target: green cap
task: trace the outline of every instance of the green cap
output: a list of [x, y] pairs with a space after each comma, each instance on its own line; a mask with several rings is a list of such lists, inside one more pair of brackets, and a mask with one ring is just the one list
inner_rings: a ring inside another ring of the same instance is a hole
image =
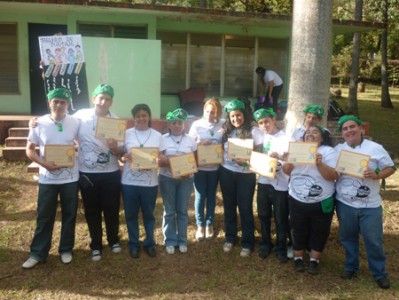
[[242, 101], [238, 100], [233, 100], [229, 102], [224, 106], [225, 111], [228, 113], [235, 110], [243, 110], [245, 109], [245, 105]]
[[69, 102], [72, 102], [72, 97], [71, 92], [69, 89], [63, 88], [56, 88], [52, 90], [51, 90], [47, 95], [48, 100], [53, 100], [51, 99], [58, 98], [63, 99]]
[[112, 97], [113, 99], [114, 95], [114, 89], [109, 85], [105, 84], [101, 84], [97, 86], [92, 93], [93, 98], [94, 97], [100, 94], [106, 94]]
[[263, 108], [256, 110], [253, 115], [254, 118], [256, 122], [257, 122], [262, 119], [266, 117], [270, 117], [273, 118], [277, 115], [276, 114], [272, 108], [266, 109]]
[[323, 107], [319, 105], [315, 105], [309, 104], [304, 110], [303, 112], [306, 114], [307, 113], [311, 113], [319, 117], [320, 119], [324, 115], [324, 111]]
[[361, 120], [357, 117], [352, 115], [345, 115], [341, 117], [340, 118], [338, 121], [338, 129], [341, 133], [342, 129], [342, 127], [344, 123], [351, 120], [355, 122], [359, 125], [361, 125], [363, 124]]
[[188, 114], [184, 109], [179, 108], [171, 112], [169, 112], [167, 113], [166, 118], [168, 122], [178, 121], [182, 121], [182, 122], [186, 121]]

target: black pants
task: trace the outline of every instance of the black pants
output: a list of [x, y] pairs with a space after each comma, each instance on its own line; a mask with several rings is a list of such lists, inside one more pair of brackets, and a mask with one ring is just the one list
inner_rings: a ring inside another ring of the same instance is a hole
[[106, 227], [107, 241], [110, 246], [119, 242], [119, 238], [118, 234], [119, 230], [119, 214], [120, 204], [121, 182], [120, 184], [121, 176], [119, 169], [118, 171], [107, 173], [86, 173], [80, 172], [80, 177], [79, 184], [85, 210], [85, 216], [89, 230], [91, 239], [90, 248], [93, 250], [102, 250], [102, 214], [103, 214]]
[[[274, 86], [272, 92], [273, 103], [272, 105], [273, 109], [277, 114], [278, 110], [278, 99], [283, 87], [283, 84], [282, 84], [278, 86]], [[270, 87], [269, 87], [266, 94], [267, 95], [266, 98], [268, 99], [266, 99], [264, 104], [269, 107], [270, 107], [268, 96], [269, 95], [269, 91]]]

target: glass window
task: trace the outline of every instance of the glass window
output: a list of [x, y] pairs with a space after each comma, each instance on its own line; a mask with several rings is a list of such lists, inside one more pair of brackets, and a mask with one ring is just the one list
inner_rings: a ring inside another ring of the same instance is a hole
[[18, 68], [18, 55], [17, 32], [17, 24], [1, 24], [0, 27], [0, 91], [1, 94], [19, 94]]
[[79, 33], [83, 35], [81, 36], [98, 37], [125, 38], [134, 39], [147, 39], [147, 26], [128, 26], [112, 25], [90, 24], [79, 24]]

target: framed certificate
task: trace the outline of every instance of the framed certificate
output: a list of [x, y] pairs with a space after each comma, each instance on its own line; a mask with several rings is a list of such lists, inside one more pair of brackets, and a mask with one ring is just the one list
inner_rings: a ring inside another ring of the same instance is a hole
[[104, 139], [102, 140], [111, 139], [111, 138], [117, 140], [115, 141], [123, 142], [125, 139], [125, 134], [127, 126], [127, 120], [121, 119], [101, 117], [99, 117], [97, 122], [96, 127], [95, 137], [98, 139]]
[[277, 159], [271, 157], [264, 153], [253, 151], [251, 155], [250, 162], [250, 169], [251, 171], [259, 174], [268, 178], [274, 179], [276, 176], [276, 172], [278, 161]]
[[158, 169], [158, 164], [157, 160], [159, 153], [159, 149], [155, 147], [135, 147], [131, 148], [131, 156], [132, 160], [130, 165], [130, 169], [135, 170], [154, 169]]
[[341, 150], [340, 154], [338, 159], [336, 168], [337, 172], [349, 175], [360, 178], [363, 178], [363, 170], [368, 167], [370, 160], [370, 156], [368, 155], [353, 152], [345, 150]]
[[318, 145], [317, 143], [309, 142], [290, 142], [289, 144], [288, 157], [287, 161], [288, 163], [299, 164], [316, 164], [316, 156]]
[[213, 144], [209, 145], [198, 145], [197, 148], [198, 163], [200, 166], [205, 165], [215, 164], [219, 164], [223, 163], [223, 152], [222, 145], [220, 144]]
[[177, 156], [169, 157], [169, 160], [172, 176], [176, 178], [176, 177], [180, 177], [186, 175], [192, 174], [198, 172], [196, 162], [194, 155], [195, 154], [191, 152], [189, 153]]
[[72, 145], [46, 144], [44, 150], [44, 159], [49, 162], [51, 161], [53, 162], [58, 166], [63, 167], [67, 167], [69, 168], [74, 166], [75, 160], [75, 149], [73, 143]]
[[228, 138], [228, 159], [248, 159], [249, 161], [253, 148], [253, 139]]

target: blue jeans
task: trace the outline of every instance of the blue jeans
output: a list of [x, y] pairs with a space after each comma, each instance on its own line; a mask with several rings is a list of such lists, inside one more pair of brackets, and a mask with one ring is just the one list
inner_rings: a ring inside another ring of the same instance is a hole
[[236, 243], [237, 237], [237, 206], [240, 214], [242, 234], [241, 244], [243, 248], [254, 249], [255, 240], [254, 233], [255, 228], [254, 224], [253, 205], [253, 198], [256, 181], [256, 175], [253, 173], [246, 173], [234, 172], [220, 166], [219, 173], [220, 182], [223, 198], [224, 213], [225, 235], [226, 241], [233, 244]]
[[155, 245], [154, 235], [155, 221], [154, 212], [157, 196], [158, 186], [150, 187], [126, 185], [122, 185], [122, 191], [125, 216], [129, 239], [128, 245], [131, 250], [140, 248], [139, 237], [139, 225], [138, 221], [140, 208], [141, 209], [146, 236], [143, 245], [147, 248]]
[[271, 226], [272, 212], [273, 210], [276, 232], [276, 253], [286, 255], [287, 250], [286, 243], [288, 227], [288, 191], [278, 191], [271, 185], [258, 183], [257, 200], [258, 217], [260, 221], [262, 237], [260, 243], [260, 248], [266, 250], [271, 250], [273, 246], [271, 239]]
[[78, 202], [78, 182], [71, 182], [73, 183], [59, 184], [39, 184], [37, 215], [37, 224], [33, 239], [30, 248], [30, 256], [40, 261], [46, 261], [51, 245], [52, 235], [55, 219], [58, 203], [58, 195], [60, 195], [61, 211], [61, 231], [59, 249], [59, 253], [72, 252], [74, 244], [76, 217]]
[[180, 246], [182, 245], [187, 246], [187, 236], [188, 214], [188, 205], [193, 186], [193, 177], [182, 179], [176, 179], [161, 175], [159, 175], [159, 182], [160, 190], [163, 200], [163, 204], [164, 208], [162, 229], [164, 237], [164, 246]]
[[[216, 191], [218, 183], [218, 171], [201, 171], [201, 170], [194, 174], [195, 201], [195, 210], [196, 224], [198, 227], [213, 226], [213, 221], [214, 216], [216, 201]], [[204, 213], [205, 203], [206, 201], [206, 218]]]
[[338, 201], [336, 208], [339, 221], [339, 238], [345, 249], [346, 256], [345, 269], [347, 271], [357, 272], [359, 269], [359, 235], [361, 234], [363, 237], [367, 255], [369, 269], [376, 281], [388, 275], [385, 269], [386, 259], [383, 246], [382, 207], [374, 208], [355, 208]]

